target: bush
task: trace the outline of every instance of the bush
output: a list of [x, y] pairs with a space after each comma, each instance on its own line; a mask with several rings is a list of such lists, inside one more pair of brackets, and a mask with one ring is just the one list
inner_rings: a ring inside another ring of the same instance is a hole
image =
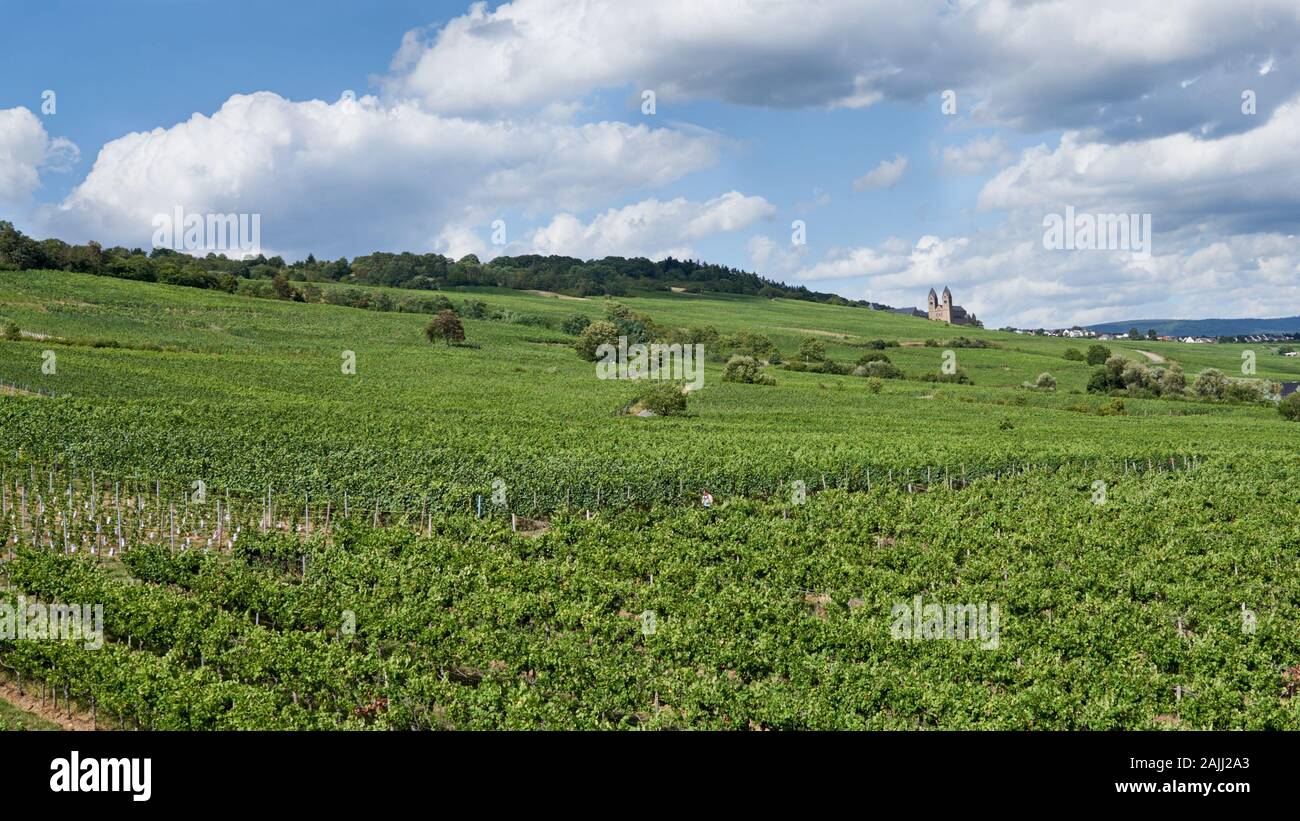
[[825, 348], [824, 343], [814, 337], [810, 337], [803, 340], [800, 346], [800, 358], [807, 362], [815, 362], [825, 360]]
[[595, 361], [597, 357], [597, 350], [601, 344], [617, 344], [620, 333], [619, 327], [612, 322], [601, 320], [590, 323], [581, 333], [575, 344], [575, 349], [580, 357], [587, 361]]
[[950, 374], [936, 372], [932, 372], [925, 374], [920, 377], [921, 381], [942, 383], [961, 384], [974, 384], [963, 369], [957, 368], [954, 373]]
[[1168, 396], [1178, 396], [1184, 393], [1186, 386], [1186, 380], [1184, 370], [1176, 363], [1172, 363], [1160, 375], [1161, 394]]
[[887, 361], [871, 361], [858, 366], [852, 372], [854, 376], [878, 379], [900, 379], [905, 378], [901, 370]]
[[441, 339], [450, 345], [454, 342], [464, 342], [465, 334], [460, 321], [456, 314], [448, 309], [440, 312], [429, 322], [425, 329], [425, 337], [431, 343]]
[[1110, 402], [1100, 405], [1097, 409], [1097, 414], [1101, 416], [1123, 415], [1126, 413], [1123, 399], [1117, 398]]
[[17, 341], [22, 338], [20, 329], [16, 322], [9, 321], [4, 324], [3, 331], [3, 338], [9, 341]]
[[888, 356], [882, 353], [873, 353], [865, 354], [857, 360], [857, 365], [865, 365], [871, 362], [876, 362], [876, 361], [888, 363], [891, 361]]
[[873, 394], [878, 394], [882, 392], [884, 383], [880, 378], [872, 377], [867, 380], [867, 390]]
[[1049, 372], [1044, 372], [1039, 374], [1035, 382], [1035, 388], [1042, 390], [1056, 390], [1057, 384], [1055, 379]]
[[1109, 348], [1103, 345], [1097, 344], [1093, 344], [1088, 349], [1086, 356], [1086, 360], [1089, 365], [1103, 365], [1111, 356], [1111, 352]]
[[732, 356], [728, 361], [724, 370], [723, 381], [750, 384], [775, 385], [775, 380], [771, 375], [761, 373], [761, 366], [754, 358], [746, 356]]
[[657, 384], [639, 396], [636, 401], [642, 408], [660, 416], [682, 415], [686, 410], [687, 404], [687, 396], [683, 393], [680, 385], [676, 383], [666, 382]]
[[1063, 355], [1063, 358], [1070, 361], [1086, 361], [1087, 359], [1085, 354], [1076, 348], [1067, 348]]
[[562, 320], [561, 327], [561, 331], [569, 335], [578, 336], [590, 325], [592, 320], [584, 314], [574, 314]]
[[887, 347], [887, 343], [881, 339], [876, 339], [868, 342], [866, 347], [876, 350], [883, 350]]
[[1229, 382], [1223, 372], [1213, 368], [1209, 368], [1199, 373], [1193, 384], [1193, 392], [1200, 397], [1210, 399], [1222, 399], [1226, 394]]
[[1285, 420], [1296, 422], [1300, 420], [1300, 391], [1290, 394], [1279, 402], [1278, 407], [1279, 412]]

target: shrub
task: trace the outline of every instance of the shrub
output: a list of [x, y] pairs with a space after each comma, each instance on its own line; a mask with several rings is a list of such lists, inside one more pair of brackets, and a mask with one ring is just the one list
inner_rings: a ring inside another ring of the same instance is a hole
[[1086, 356], [1086, 360], [1089, 365], [1103, 365], [1111, 356], [1111, 352], [1109, 348], [1103, 345], [1097, 344], [1093, 344], [1088, 349]]
[[1035, 388], [1042, 390], [1055, 390], [1057, 386], [1056, 380], [1049, 372], [1044, 372], [1039, 374], [1035, 382]]
[[1183, 369], [1177, 363], [1173, 363], [1160, 374], [1161, 394], [1168, 396], [1178, 396], [1184, 393], [1186, 386], [1186, 378]]
[[825, 360], [825, 346], [821, 341], [812, 337], [804, 339], [800, 346], [800, 358], [808, 362], [815, 362]]
[[1279, 402], [1278, 407], [1279, 412], [1285, 420], [1296, 422], [1300, 420], [1300, 392], [1294, 392]]
[[575, 344], [575, 349], [580, 357], [587, 361], [595, 361], [597, 357], [597, 350], [601, 344], [617, 344], [620, 333], [620, 328], [610, 321], [601, 320], [590, 323], [581, 333]]
[[683, 393], [680, 385], [676, 383], [666, 382], [657, 384], [646, 391], [637, 398], [637, 403], [643, 408], [659, 416], [669, 416], [682, 414], [686, 411], [687, 403], [687, 396]]
[[19, 327], [16, 322], [9, 321], [4, 324], [3, 333], [4, 340], [13, 341], [17, 341], [21, 339], [21, 332]]
[[1097, 414], [1101, 416], [1123, 415], [1126, 413], [1123, 399], [1117, 398], [1108, 403], [1104, 403], [1097, 408]]
[[1193, 384], [1193, 392], [1202, 398], [1215, 399], [1223, 399], [1228, 388], [1228, 380], [1221, 370], [1210, 368], [1199, 373]]
[[1070, 361], [1086, 361], [1086, 354], [1075, 348], [1067, 348], [1063, 355], [1063, 358]]
[[561, 331], [569, 335], [578, 336], [590, 325], [592, 320], [584, 314], [574, 314], [562, 320], [561, 327]]
[[876, 350], [883, 350], [887, 347], [887, 343], [881, 339], [876, 339], [868, 342], [866, 347]]
[[441, 339], [450, 345], [454, 342], [464, 342], [465, 334], [460, 321], [456, 314], [448, 309], [440, 312], [428, 323], [425, 329], [425, 336], [431, 343]]
[[488, 312], [488, 306], [482, 300], [474, 299], [468, 299], [463, 303], [459, 313], [467, 318], [476, 319], [481, 319], [485, 318]]
[[932, 372], [925, 374], [920, 377], [922, 381], [943, 383], [960, 384], [974, 384], [963, 369], [957, 368], [954, 373], [950, 374], [938, 372]]
[[736, 355], [729, 359], [724, 370], [723, 381], [751, 384], [774, 385], [775, 381], [771, 375], [761, 373], [761, 365], [752, 357]]
[[865, 365], [871, 362], [881, 362], [890, 363], [890, 360], [888, 356], [882, 353], [873, 352], [871, 353], [865, 354], [857, 360], [857, 365]]
[[867, 390], [873, 394], [878, 394], [882, 392], [883, 388], [883, 382], [880, 378], [872, 377], [867, 380]]
[[871, 361], [858, 366], [852, 372], [854, 376], [878, 379], [900, 379], [904, 376], [901, 370], [887, 361]]

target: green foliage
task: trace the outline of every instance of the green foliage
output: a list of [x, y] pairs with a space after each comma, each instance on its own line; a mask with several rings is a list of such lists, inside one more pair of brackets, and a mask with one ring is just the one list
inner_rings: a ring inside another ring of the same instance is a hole
[[18, 341], [22, 338], [20, 329], [17, 323], [12, 321], [5, 321], [3, 328], [3, 338], [8, 341]]
[[903, 372], [887, 360], [872, 360], [858, 366], [853, 371], [853, 376], [865, 377], [877, 379], [900, 379], [904, 378]]
[[590, 325], [592, 320], [587, 316], [583, 314], [573, 314], [563, 320], [561, 324], [561, 329], [564, 333], [575, 336], [579, 335]]
[[611, 322], [602, 320], [590, 323], [584, 328], [574, 346], [580, 358], [586, 361], [595, 361], [597, 357], [597, 349], [604, 344], [617, 345], [621, 331], [620, 327]]
[[1278, 405], [1278, 410], [1281, 416], [1285, 419], [1292, 422], [1300, 421], [1300, 392], [1293, 392], [1281, 400]]
[[1045, 372], [1038, 375], [1033, 386], [1040, 390], [1055, 390], [1057, 386], [1057, 381], [1050, 373]]
[[1089, 346], [1086, 356], [1086, 360], [1088, 364], [1093, 366], [1102, 365], [1111, 357], [1111, 352], [1109, 348], [1100, 344], [1094, 344]]
[[819, 362], [825, 360], [826, 356], [825, 345], [822, 341], [814, 337], [808, 337], [801, 342], [799, 352], [800, 358], [806, 362]]
[[761, 373], [761, 366], [754, 358], [746, 356], [732, 356], [727, 362], [723, 375], [723, 381], [744, 383], [749, 384], [775, 385], [775, 379], [769, 374]]
[[1063, 358], [1070, 361], [1078, 361], [1082, 362], [1087, 360], [1086, 354], [1075, 348], [1067, 348], [1063, 354]]
[[662, 382], [654, 385], [637, 396], [636, 404], [658, 416], [672, 416], [684, 414], [687, 408], [687, 396], [682, 390], [681, 384], [669, 382]]

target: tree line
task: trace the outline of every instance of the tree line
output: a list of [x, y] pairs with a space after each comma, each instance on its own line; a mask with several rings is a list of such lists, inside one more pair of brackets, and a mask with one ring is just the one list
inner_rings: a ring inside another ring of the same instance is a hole
[[[100, 243], [70, 244], [56, 238], [36, 240], [16, 229], [11, 222], [0, 221], [0, 270], [62, 270], [135, 280], [237, 292], [241, 280], [282, 280], [286, 282], [337, 282], [427, 290], [472, 286], [548, 291], [575, 296], [623, 296], [633, 291], [681, 289], [689, 293], [721, 293], [790, 299], [888, 310], [888, 306], [792, 286], [731, 267], [691, 260], [611, 257], [590, 260], [554, 255], [499, 256], [484, 264], [473, 253], [456, 260], [438, 253], [378, 252], [349, 259], [319, 260], [311, 253], [304, 259], [288, 263], [282, 256], [233, 259], [218, 253], [196, 256], [164, 248], [103, 247]], [[294, 290], [277, 284], [278, 297], [293, 298]]]

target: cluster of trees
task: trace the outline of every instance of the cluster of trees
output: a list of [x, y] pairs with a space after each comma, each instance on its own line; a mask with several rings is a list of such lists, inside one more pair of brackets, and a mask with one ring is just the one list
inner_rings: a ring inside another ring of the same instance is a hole
[[[10, 222], [0, 221], [0, 270], [53, 269], [236, 292], [241, 280], [273, 280], [280, 276], [283, 282], [338, 282], [429, 290], [460, 286], [488, 286], [530, 290], [545, 290], [579, 296], [624, 296], [631, 290], [668, 290], [676, 287], [692, 293], [717, 292], [889, 309], [885, 306], [777, 282], [732, 267], [668, 258], [658, 262], [642, 258], [609, 257], [585, 261], [574, 257], [529, 255], [497, 257], [485, 265], [472, 253], [455, 260], [437, 253], [419, 254], [378, 252], [349, 259], [317, 260], [313, 255], [289, 264], [280, 256], [235, 260], [214, 252], [200, 258], [168, 249], [104, 248], [96, 241], [74, 246], [57, 239], [36, 240], [22, 234]], [[282, 284], [277, 289], [290, 297], [302, 289], [287, 290]]]
[[1241, 380], [1231, 379], [1218, 369], [1211, 368], [1201, 371], [1189, 386], [1183, 369], [1176, 363], [1172, 363], [1166, 368], [1156, 368], [1115, 355], [1108, 358], [1091, 376], [1086, 390], [1093, 393], [1120, 394], [1143, 398], [1173, 398], [1188, 397], [1211, 401], [1250, 403], [1271, 401], [1280, 388], [1274, 383], [1263, 380]]

